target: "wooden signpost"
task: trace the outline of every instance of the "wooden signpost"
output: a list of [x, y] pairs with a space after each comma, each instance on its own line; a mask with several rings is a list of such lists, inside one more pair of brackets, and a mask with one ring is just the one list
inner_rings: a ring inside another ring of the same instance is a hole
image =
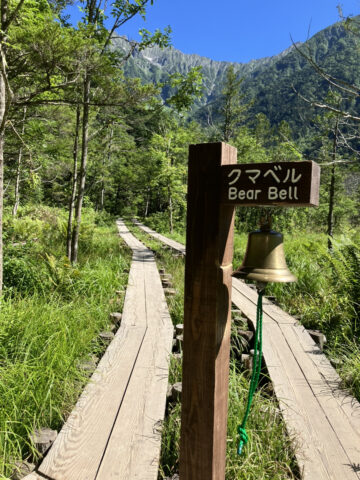
[[180, 480], [225, 480], [225, 470], [230, 343], [230, 336], [234, 209], [236, 205], [314, 206], [318, 204], [320, 169], [314, 162], [284, 162], [238, 165], [236, 148], [224, 143], [190, 145], [189, 156], [185, 283], [183, 372], [180, 461]]

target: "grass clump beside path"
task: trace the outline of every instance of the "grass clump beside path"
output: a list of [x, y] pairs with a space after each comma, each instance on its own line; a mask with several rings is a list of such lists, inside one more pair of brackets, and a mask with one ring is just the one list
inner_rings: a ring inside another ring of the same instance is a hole
[[104, 348], [98, 340], [98, 333], [108, 327], [110, 311], [121, 311], [123, 298], [114, 293], [127, 283], [127, 273], [123, 272], [129, 267], [130, 259], [128, 252], [121, 247], [114, 222], [96, 214], [91, 210], [85, 211], [79, 254], [79, 263], [73, 267], [64, 256], [66, 215], [64, 211], [41, 207], [26, 210], [19, 219], [5, 218], [6, 234], [4, 262], [5, 292], [1, 305], [0, 328], [0, 478], [9, 478], [17, 461], [27, 458], [37, 459], [38, 455], [30, 440], [30, 435], [35, 428], [46, 427], [58, 430], [72, 409], [87, 380], [87, 373], [78, 367], [93, 355], [100, 357]]
[[[275, 296], [278, 303], [284, 310], [297, 317], [306, 328], [319, 330], [326, 335], [325, 353], [336, 367], [345, 387], [360, 401], [360, 229], [348, 230], [347, 235], [335, 235], [332, 252], [328, 252], [328, 238], [326, 234], [302, 231], [284, 234], [284, 248], [288, 267], [299, 278], [296, 283], [282, 284], [269, 283], [267, 293]], [[234, 269], [240, 265], [244, 256], [248, 238], [248, 234], [236, 232], [234, 240]], [[167, 231], [164, 219], [155, 217], [150, 219], [149, 226], [169, 237], [185, 244], [185, 234], [183, 230], [171, 234]]]
[[[294, 441], [287, 436], [285, 425], [278, 408], [277, 401], [267, 388], [267, 384], [256, 392], [247, 426], [249, 441], [241, 456], [237, 456], [237, 428], [241, 421], [245, 411], [250, 379], [247, 371], [243, 370], [239, 363], [238, 342], [234, 341], [231, 353], [227, 445], [226, 480], [276, 480], [299, 479], [297, 463], [294, 454]], [[183, 322], [184, 270], [184, 259], [175, 256], [159, 242], [145, 233], [128, 221], [127, 226], [141, 241], [155, 252], [158, 266], [164, 268], [172, 277], [177, 292], [176, 296], [167, 298], [170, 312], [174, 325]], [[159, 474], [159, 479], [164, 479], [171, 476], [179, 471], [180, 421], [181, 404], [178, 402], [168, 407], [162, 435], [162, 447]], [[181, 382], [181, 361], [173, 356], [170, 364], [169, 383]]]

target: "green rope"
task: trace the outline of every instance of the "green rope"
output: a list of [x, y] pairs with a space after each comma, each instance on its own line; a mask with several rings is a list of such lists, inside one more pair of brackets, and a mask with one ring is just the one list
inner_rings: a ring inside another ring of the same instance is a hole
[[258, 291], [258, 297], [256, 321], [256, 328], [254, 346], [253, 368], [247, 402], [246, 410], [241, 424], [238, 428], [238, 432], [240, 436], [240, 440], [238, 445], [237, 454], [241, 455], [244, 445], [246, 445], [248, 441], [248, 436], [245, 427], [250, 411], [253, 398], [255, 392], [258, 384], [261, 369], [262, 355], [262, 319], [263, 315], [262, 304], [262, 300], [264, 293], [264, 289]]

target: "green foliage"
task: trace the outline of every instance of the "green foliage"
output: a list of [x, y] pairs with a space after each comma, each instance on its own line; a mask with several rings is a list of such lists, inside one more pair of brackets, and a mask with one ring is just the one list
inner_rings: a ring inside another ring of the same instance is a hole
[[[350, 353], [349, 345], [354, 345], [357, 352], [360, 348], [359, 339], [359, 263], [360, 259], [359, 236], [358, 231], [351, 238], [344, 236], [336, 237], [333, 241], [333, 250], [330, 254], [327, 249], [327, 236], [304, 234], [296, 236], [285, 236], [284, 245], [288, 266], [298, 279], [296, 283], [286, 285], [274, 284], [269, 284], [269, 292], [273, 293], [284, 308], [292, 313], [299, 315], [305, 327], [319, 330], [325, 333], [328, 340], [327, 347], [331, 355], [343, 359], [343, 368], [346, 372], [354, 362], [352, 354], [347, 361], [345, 351]], [[347, 385], [359, 396], [359, 384], [355, 378]]]
[[[120, 247], [114, 226], [108, 227], [109, 218], [88, 210], [85, 214], [86, 223], [91, 231], [91, 237], [87, 237], [91, 245], [84, 249], [81, 262], [74, 270], [60, 253], [63, 249], [62, 221], [66, 213], [57, 209], [35, 208], [22, 209], [21, 217], [15, 220], [8, 219], [8, 240], [27, 241], [26, 245], [7, 245], [5, 258], [9, 266], [5, 296], [1, 304], [0, 331], [1, 344], [0, 349], [0, 474], [8, 478], [13, 468], [14, 462], [31, 454], [37, 459], [37, 454], [28, 437], [34, 428], [43, 427], [59, 428], [71, 410], [86, 381], [86, 374], [78, 367], [93, 354], [100, 354], [103, 347], [97, 342], [97, 334], [107, 327], [109, 315], [113, 308], [115, 290], [126, 285], [127, 275], [122, 272], [129, 266], [130, 258]], [[98, 228], [95, 223], [103, 225]]]
[[186, 76], [178, 72], [174, 73], [169, 77], [169, 81], [171, 88], [177, 91], [167, 99], [167, 104], [174, 107], [179, 113], [190, 108], [196, 98], [200, 98], [203, 92], [203, 87], [202, 68], [200, 66], [190, 69]]

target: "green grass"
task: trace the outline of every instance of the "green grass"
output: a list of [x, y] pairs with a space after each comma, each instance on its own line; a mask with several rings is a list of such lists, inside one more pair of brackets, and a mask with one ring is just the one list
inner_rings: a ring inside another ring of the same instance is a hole
[[[114, 225], [96, 225], [94, 213], [90, 212], [84, 217], [86, 242], [82, 242], [80, 250], [80, 263], [73, 268], [63, 255], [64, 236], [62, 211], [40, 209], [23, 218], [25, 225], [21, 225], [22, 218], [11, 223], [11, 218], [7, 220], [13, 239], [9, 235], [5, 257], [7, 264], [7, 281], [4, 298], [1, 305], [0, 336], [0, 476], [8, 479], [16, 461], [29, 457], [37, 459], [38, 455], [28, 437], [35, 428], [48, 427], [58, 430], [72, 409], [87, 380], [87, 375], [78, 367], [92, 355], [101, 356], [104, 348], [98, 340], [98, 333], [109, 327], [109, 313], [114, 310], [121, 311], [123, 299], [114, 293], [127, 284], [127, 274], [123, 272], [130, 265], [130, 255], [121, 245]], [[28, 241], [27, 246], [17, 247], [9, 244], [15, 241]], [[38, 239], [34, 243], [33, 235]]]
[[[328, 237], [324, 234], [303, 231], [284, 235], [284, 249], [289, 268], [297, 276], [298, 282], [289, 284], [269, 284], [266, 291], [270, 295], [274, 295], [282, 308], [292, 314], [297, 316], [306, 328], [317, 329], [323, 332], [327, 338], [325, 353], [330, 357], [338, 360], [337, 369], [343, 380], [344, 385], [360, 402], [360, 230], [353, 230], [344, 235], [335, 235], [333, 253], [329, 254], [327, 247]], [[241, 263], [245, 253], [248, 235], [244, 233], [235, 233], [234, 242], [234, 256], [233, 264], [236, 269]], [[185, 244], [185, 237], [183, 231], [170, 235], [167, 231], [164, 234]]]
[[[233, 340], [232, 357], [230, 372], [226, 475], [226, 480], [257, 480], [261, 479], [274, 480], [299, 479], [298, 470], [294, 454], [295, 440], [288, 437], [278, 406], [276, 399], [266, 391], [266, 386], [256, 393], [247, 426], [249, 441], [242, 456], [237, 456], [237, 428], [241, 421], [245, 410], [249, 385], [249, 379], [248, 372], [241, 370], [236, 360], [239, 343]], [[128, 222], [128, 226], [139, 239], [155, 252], [159, 267], [165, 268], [166, 272], [172, 274], [175, 288], [178, 292], [177, 296], [168, 298], [169, 309], [174, 324], [183, 322], [184, 262], [183, 258], [176, 258], [159, 242]], [[179, 465], [180, 419], [181, 404], [177, 403], [168, 410], [168, 414], [164, 422], [159, 479], [178, 473]], [[172, 357], [170, 365], [169, 383], [181, 382], [181, 363]]]

